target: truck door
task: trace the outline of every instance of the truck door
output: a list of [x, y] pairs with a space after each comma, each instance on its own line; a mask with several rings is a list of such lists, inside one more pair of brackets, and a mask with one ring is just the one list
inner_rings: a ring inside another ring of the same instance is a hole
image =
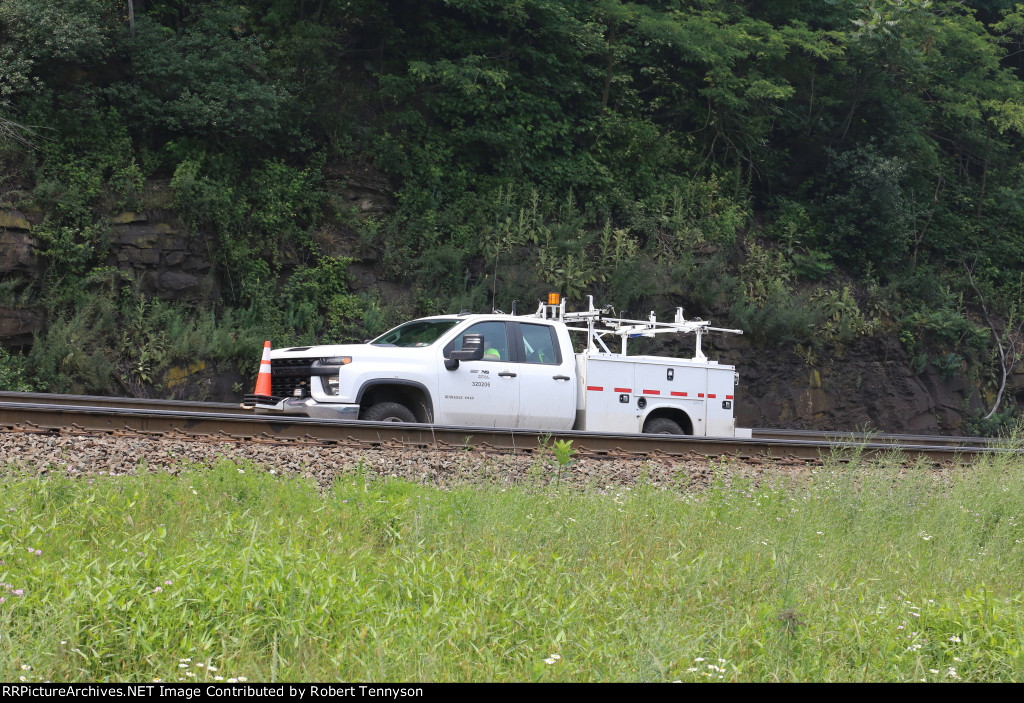
[[[509, 343], [508, 323], [500, 321], [485, 321], [471, 326], [445, 346], [439, 359], [438, 422], [444, 424], [491, 427], [514, 427], [519, 409], [520, 381], [517, 371], [518, 364], [512, 362], [515, 345]], [[452, 349], [462, 349], [464, 334], [481, 334], [484, 340], [484, 358], [479, 361], [462, 362], [455, 371], [445, 369], [444, 360]]]
[[520, 380], [518, 421], [516, 426], [525, 428], [559, 430], [571, 428], [574, 424], [576, 409], [575, 357], [571, 348], [562, 349], [554, 325], [516, 322], [511, 324], [516, 350], [520, 363], [516, 365]]

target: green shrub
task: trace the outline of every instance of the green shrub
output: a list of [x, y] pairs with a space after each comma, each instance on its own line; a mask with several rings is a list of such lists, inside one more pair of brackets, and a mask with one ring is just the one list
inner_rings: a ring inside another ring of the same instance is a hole
[[788, 282], [791, 276], [789, 264], [781, 253], [761, 246], [755, 242], [750, 242], [746, 258], [739, 268], [739, 277], [743, 282], [747, 300], [757, 306], [764, 305], [769, 298], [783, 295], [788, 289]]
[[730, 319], [758, 344], [773, 347], [795, 344], [808, 344], [819, 350], [823, 341], [818, 332], [826, 319], [820, 305], [816, 305], [807, 294], [794, 294], [781, 288], [771, 292], [760, 306], [746, 301], [737, 302], [730, 308]]
[[0, 390], [24, 392], [29, 392], [34, 389], [27, 376], [27, 368], [26, 359], [21, 354], [13, 354], [0, 346]]
[[969, 417], [965, 420], [965, 432], [968, 436], [989, 437], [1009, 437], [1014, 433], [1019, 433], [1021, 418], [1020, 410], [1015, 407], [1007, 407], [1007, 408], [988, 417], [981, 416]]

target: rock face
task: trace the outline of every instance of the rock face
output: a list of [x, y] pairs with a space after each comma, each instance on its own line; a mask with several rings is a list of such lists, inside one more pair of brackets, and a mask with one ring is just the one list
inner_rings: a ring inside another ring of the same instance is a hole
[[190, 235], [179, 221], [168, 211], [155, 210], [141, 213], [122, 212], [111, 219], [110, 253], [108, 264], [130, 273], [142, 284], [143, 291], [152, 296], [170, 300], [200, 300], [217, 296], [216, 284], [211, 272], [207, 243], [202, 234]]
[[[215, 293], [215, 285], [210, 273], [211, 269], [205, 240], [200, 236], [190, 236], [173, 214], [167, 211], [155, 210], [142, 213], [120, 213], [110, 218], [109, 256], [107, 264], [129, 273], [141, 283], [146, 294], [167, 299], [203, 299]], [[21, 276], [27, 283], [39, 275], [42, 262], [37, 252], [37, 243], [31, 232], [32, 222], [17, 210], [0, 210], [0, 277], [6, 279]], [[7, 336], [0, 332], [0, 338]]]
[[42, 315], [34, 309], [15, 306], [0, 306], [0, 340], [12, 346], [22, 347], [31, 344], [32, 336], [44, 328], [44, 321]]
[[[10, 227], [0, 227], [0, 271], [6, 275], [15, 274], [21, 274], [34, 275], [36, 268], [36, 258], [34, 248], [34, 240], [28, 235], [28, 226], [23, 229]], [[0, 211], [1, 216], [4, 211]]]
[[336, 216], [323, 226], [315, 235], [322, 252], [328, 256], [340, 256], [354, 259], [349, 268], [352, 289], [358, 291], [381, 289], [385, 298], [392, 298], [405, 292], [390, 282], [377, 277], [376, 265], [380, 258], [379, 253], [362, 240], [353, 224], [357, 220], [383, 216], [394, 207], [393, 187], [383, 175], [367, 164], [353, 163], [340, 163], [326, 166], [324, 170], [324, 189], [329, 194], [330, 206]]
[[[109, 257], [107, 264], [127, 273], [137, 280], [146, 294], [169, 300], [200, 300], [214, 298], [219, 294], [211, 269], [206, 242], [201, 235], [190, 235], [170, 211], [154, 210], [141, 213], [121, 213], [110, 217]], [[32, 230], [42, 219], [41, 213], [23, 211], [0, 204], [0, 280], [7, 284], [16, 299], [39, 280], [43, 265]], [[0, 302], [0, 343], [8, 346], [23, 347], [31, 344], [33, 335], [46, 328], [41, 310], [29, 305]]]
[[709, 356], [736, 365], [741, 380], [737, 389], [736, 415], [739, 426], [824, 430], [874, 430], [888, 433], [961, 434], [965, 416], [978, 414], [982, 405], [978, 392], [961, 376], [945, 378], [931, 365], [918, 376], [911, 371], [909, 358], [897, 339], [889, 338], [862, 340], [840, 357], [819, 360], [811, 366], [788, 349], [768, 353], [751, 347], [747, 340], [733, 341]]
[[[201, 299], [216, 295], [215, 283], [212, 278], [207, 243], [202, 235], [190, 235], [170, 210], [154, 210], [141, 213], [124, 212], [111, 217], [108, 264], [133, 275], [142, 285], [147, 294], [166, 299]], [[20, 279], [26, 287], [42, 272], [37, 241], [32, 235], [32, 228], [40, 219], [16, 209], [3, 209], [0, 204], [0, 278], [6, 281]]]
[[[36, 251], [36, 244], [30, 233], [33, 221], [39, 219], [17, 209], [6, 207], [0, 202], [0, 282], [6, 283], [11, 293], [17, 293], [31, 285], [40, 274], [40, 264]], [[32, 336], [43, 329], [44, 321], [39, 311], [33, 308], [0, 299], [0, 343], [12, 346], [25, 346], [31, 343]]]

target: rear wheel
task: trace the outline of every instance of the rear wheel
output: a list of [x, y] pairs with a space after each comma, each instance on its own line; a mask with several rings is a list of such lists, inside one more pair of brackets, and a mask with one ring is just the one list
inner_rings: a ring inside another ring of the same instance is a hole
[[416, 423], [416, 418], [413, 412], [405, 406], [396, 402], [382, 402], [374, 405], [367, 409], [363, 414], [362, 419], [370, 421], [385, 422], [393, 422]]
[[643, 432], [650, 434], [673, 435], [683, 435], [684, 433], [681, 427], [673, 420], [666, 418], [654, 418], [646, 422], [644, 426]]

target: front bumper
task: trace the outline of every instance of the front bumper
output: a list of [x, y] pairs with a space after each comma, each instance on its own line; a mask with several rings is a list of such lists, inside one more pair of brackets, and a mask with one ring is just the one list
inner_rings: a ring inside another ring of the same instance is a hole
[[247, 396], [242, 404], [243, 408], [254, 409], [257, 414], [266, 414], [297, 415], [320, 419], [343, 420], [357, 420], [359, 413], [359, 404], [329, 403], [320, 403], [309, 397], [300, 397], [279, 399], [262, 396]]

